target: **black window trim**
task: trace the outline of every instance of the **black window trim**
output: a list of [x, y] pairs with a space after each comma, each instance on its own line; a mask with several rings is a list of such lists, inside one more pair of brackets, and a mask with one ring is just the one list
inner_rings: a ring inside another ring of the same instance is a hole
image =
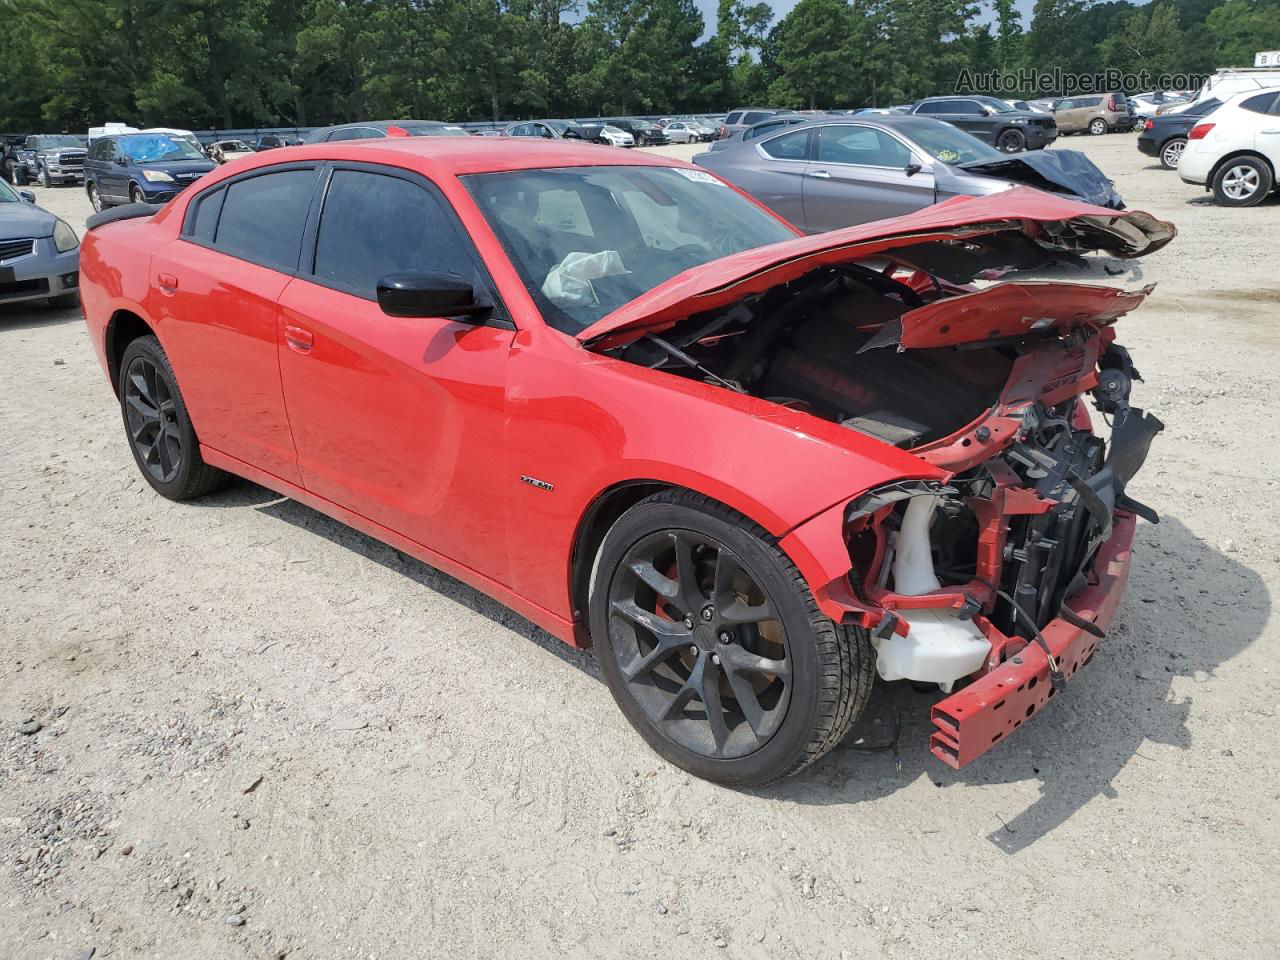
[[274, 271], [284, 276], [295, 277], [300, 275], [298, 262], [292, 270], [274, 262], [267, 262], [240, 254], [230, 252], [211, 243], [196, 238], [193, 234], [197, 209], [204, 200], [219, 190], [226, 189], [235, 184], [269, 174], [298, 170], [313, 170], [319, 173], [309, 203], [307, 216], [304, 220], [304, 231], [299, 250], [299, 264], [307, 242], [306, 225], [309, 225], [317, 204], [318, 188], [324, 181], [323, 168], [326, 162], [313, 160], [292, 162], [258, 168], [220, 181], [196, 194], [186, 206], [180, 238], [184, 241], [241, 261]]
[[299, 270], [293, 275], [301, 280], [374, 303], [374, 299], [348, 285], [317, 277], [314, 271], [318, 242], [319, 225], [333, 174], [339, 171], [353, 171], [394, 177], [411, 183], [425, 190], [437, 203], [445, 220], [459, 237], [463, 251], [472, 261], [485, 289], [477, 292], [488, 297], [494, 306], [490, 316], [480, 325], [512, 330], [517, 329], [492, 277], [470, 234], [447, 197], [433, 181], [417, 172], [385, 164], [349, 161], [329, 161], [324, 163], [317, 191], [309, 211], [303, 235]]

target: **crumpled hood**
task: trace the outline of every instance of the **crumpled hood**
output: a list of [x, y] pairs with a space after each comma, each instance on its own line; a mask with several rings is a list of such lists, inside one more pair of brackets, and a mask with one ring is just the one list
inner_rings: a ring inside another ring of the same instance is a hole
[[[1032, 266], [1060, 255], [1102, 250], [1123, 258], [1138, 257], [1162, 248], [1177, 234], [1174, 225], [1138, 211], [1121, 213], [1027, 187], [1017, 187], [984, 198], [957, 197], [906, 215], [751, 249], [684, 271], [609, 314], [576, 335], [579, 341], [634, 339], [642, 331], [655, 332], [693, 314], [723, 306], [797, 278], [821, 266], [887, 256], [924, 268], [953, 283], [966, 283], [993, 270]], [[948, 262], [934, 266], [942, 252]]]
[[969, 172], [1013, 181], [1053, 192], [1066, 191], [1088, 203], [1117, 210], [1124, 209], [1124, 205], [1111, 180], [1081, 151], [1055, 149], [1026, 151], [995, 160], [966, 162], [957, 166]]
[[32, 204], [24, 202], [0, 202], [0, 240], [35, 238], [51, 236], [57, 219], [54, 215]]

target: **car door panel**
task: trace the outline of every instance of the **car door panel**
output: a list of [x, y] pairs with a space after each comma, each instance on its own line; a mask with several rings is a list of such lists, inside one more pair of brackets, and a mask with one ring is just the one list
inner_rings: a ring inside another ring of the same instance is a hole
[[[291, 434], [284, 406], [277, 349], [278, 299], [290, 278], [281, 273], [179, 238], [152, 256], [152, 315], [157, 317], [163, 345], [175, 369], [183, 371], [180, 387], [200, 442], [296, 484], [300, 481]], [[158, 284], [162, 276], [173, 285], [167, 288]]]
[[510, 326], [470, 323], [444, 317], [393, 317], [383, 313], [374, 296], [378, 276], [408, 269], [462, 272], [483, 291], [488, 288], [444, 199], [414, 175], [397, 176], [360, 165], [338, 166], [332, 173], [315, 240], [313, 270], [306, 270], [281, 295], [278, 336], [283, 389], [305, 489], [460, 562], [493, 575], [507, 567], [503, 525], [491, 520], [505, 486], [499, 469], [504, 423], [507, 360], [515, 332]]
[[[818, 128], [812, 159], [806, 166], [803, 181], [804, 224], [807, 232], [816, 233], [911, 212], [933, 204], [935, 199], [935, 179], [929, 165], [909, 174], [907, 165], [914, 160], [910, 149], [887, 133], [876, 128], [847, 125]], [[860, 159], [873, 162], [852, 162]]]

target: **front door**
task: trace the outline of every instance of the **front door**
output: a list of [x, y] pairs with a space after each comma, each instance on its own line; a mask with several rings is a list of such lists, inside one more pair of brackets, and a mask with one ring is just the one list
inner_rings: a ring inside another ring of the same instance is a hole
[[813, 157], [806, 168], [803, 180], [803, 205], [806, 232], [815, 233], [913, 212], [935, 202], [935, 179], [929, 163], [916, 157], [910, 148], [887, 132], [876, 127], [846, 124], [819, 127]]
[[403, 171], [367, 165], [334, 165], [314, 236], [313, 257], [280, 297], [280, 365], [286, 402], [304, 485], [310, 491], [459, 562], [494, 575], [506, 569], [499, 491], [507, 486], [501, 466], [507, 360], [515, 329], [496, 315], [486, 324], [444, 318], [394, 317], [382, 312], [375, 297], [379, 278], [405, 271], [450, 272], [470, 280], [482, 296], [491, 296], [491, 287], [460, 223], [440, 193], [424, 179]]

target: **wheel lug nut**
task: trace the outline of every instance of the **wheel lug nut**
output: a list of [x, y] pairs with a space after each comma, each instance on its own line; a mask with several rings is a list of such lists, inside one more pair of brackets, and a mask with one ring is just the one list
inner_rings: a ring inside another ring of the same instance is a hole
[[703, 608], [701, 614], [703, 621], [711, 621], [714, 615], [714, 608], [709, 605]]
[[729, 644], [733, 642], [733, 636], [727, 631], [720, 631], [718, 638], [723, 644]]
[[711, 659], [714, 665], [720, 665], [720, 659], [717, 655], [713, 654]]
[[695, 644], [690, 646], [690, 655], [696, 658], [698, 655], [698, 648]]
[[685, 627], [688, 629], [692, 629], [694, 625], [694, 620], [690, 617], [686, 617], [683, 622]]

